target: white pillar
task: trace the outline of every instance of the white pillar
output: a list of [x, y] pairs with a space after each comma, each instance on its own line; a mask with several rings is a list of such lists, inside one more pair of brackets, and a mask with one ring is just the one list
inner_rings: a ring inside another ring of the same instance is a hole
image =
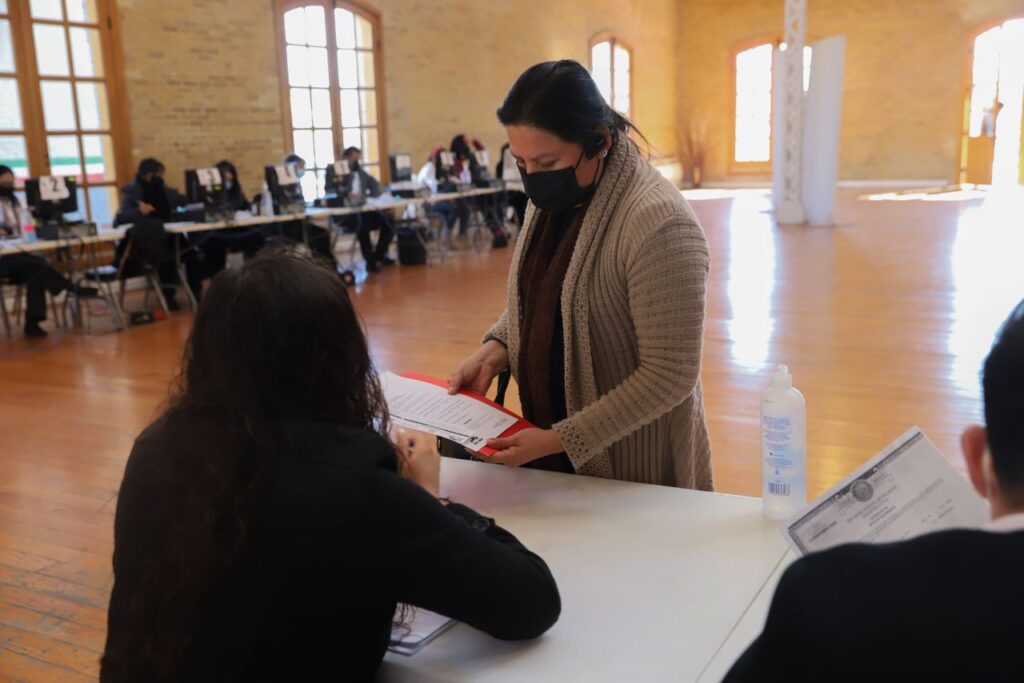
[[776, 154], [773, 159], [773, 174], [777, 179], [772, 185], [780, 190], [775, 193], [774, 199], [777, 222], [782, 223], [803, 223], [805, 219], [801, 193], [802, 185], [803, 102], [803, 68], [802, 59], [805, 35], [807, 0], [785, 0], [784, 35], [786, 50], [777, 50], [775, 55], [780, 58], [781, 66], [775, 73], [781, 72], [781, 80], [774, 85], [781, 90], [782, 106], [773, 123], [775, 136], [781, 135], [781, 156]]
[[809, 88], [804, 119], [804, 139], [802, 197], [807, 222], [813, 225], [832, 224], [838, 178], [840, 125], [845, 54], [845, 36], [833, 36], [814, 43]]

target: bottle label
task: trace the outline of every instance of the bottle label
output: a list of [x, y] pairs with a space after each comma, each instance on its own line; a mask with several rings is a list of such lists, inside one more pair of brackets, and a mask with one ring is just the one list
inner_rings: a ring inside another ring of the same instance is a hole
[[797, 473], [793, 472], [795, 465], [791, 440], [792, 436], [792, 419], [788, 417], [775, 417], [762, 415], [764, 486], [768, 495], [784, 497], [789, 497], [793, 492], [791, 478]]

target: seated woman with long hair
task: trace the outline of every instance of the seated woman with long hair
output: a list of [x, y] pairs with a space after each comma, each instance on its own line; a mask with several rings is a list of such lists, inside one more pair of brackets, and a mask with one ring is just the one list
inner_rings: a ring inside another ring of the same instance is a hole
[[388, 414], [361, 326], [342, 282], [327, 269], [299, 256], [277, 252], [261, 254], [236, 271], [227, 270], [214, 279], [198, 310], [175, 391], [164, 413], [139, 436], [127, 464], [116, 510], [113, 588], [101, 681], [366, 681], [373, 677], [386, 651], [397, 603], [436, 611], [503, 639], [527, 639], [541, 635], [559, 618], [559, 591], [545, 563], [497, 525], [462, 505], [439, 500], [439, 457], [429, 439], [404, 434], [398, 448], [390, 442]]

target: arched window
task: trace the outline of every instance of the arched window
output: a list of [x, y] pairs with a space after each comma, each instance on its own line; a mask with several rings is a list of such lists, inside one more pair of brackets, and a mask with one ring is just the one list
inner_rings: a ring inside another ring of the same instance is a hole
[[113, 0], [0, 0], [0, 164], [13, 167], [19, 187], [28, 176], [56, 175], [74, 178], [78, 186], [79, 213], [88, 220], [109, 221], [118, 208], [118, 173], [130, 174], [124, 110], [120, 104], [123, 93], [120, 70], [112, 36], [117, 25]]
[[591, 40], [591, 73], [605, 99], [613, 108], [627, 117], [631, 115], [632, 107], [631, 69], [632, 65], [632, 50], [615, 36], [600, 35]]
[[[736, 49], [733, 57], [735, 88], [735, 119], [733, 143], [733, 161], [736, 166], [759, 169], [768, 165], [771, 159], [773, 70], [773, 58], [776, 42], [765, 41]], [[812, 48], [805, 45], [803, 52], [803, 77], [804, 91], [808, 90]]]
[[306, 160], [308, 172], [303, 179], [303, 192], [308, 199], [324, 194], [325, 169], [349, 146], [362, 149], [362, 164], [365, 170], [379, 179], [386, 175], [386, 152], [381, 89], [379, 17], [370, 10], [356, 4], [337, 0], [279, 0], [278, 12], [282, 45], [282, 101], [285, 126], [285, 145]]

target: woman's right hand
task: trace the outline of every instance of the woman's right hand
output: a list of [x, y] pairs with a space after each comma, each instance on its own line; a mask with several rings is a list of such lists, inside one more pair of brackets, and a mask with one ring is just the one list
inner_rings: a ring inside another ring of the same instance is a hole
[[482, 345], [477, 351], [461, 363], [452, 375], [449, 381], [449, 394], [454, 394], [464, 388], [485, 395], [494, 379], [509, 366], [509, 360], [507, 348], [499, 342], [491, 340]]
[[399, 474], [419, 485], [429, 493], [436, 498], [440, 496], [440, 456], [437, 449], [436, 437], [426, 433], [398, 428], [396, 435], [397, 445], [401, 450], [404, 457]]
[[155, 212], [155, 207], [152, 205], [145, 202], [139, 202], [139, 210], [142, 215], [146, 216], [154, 212]]

